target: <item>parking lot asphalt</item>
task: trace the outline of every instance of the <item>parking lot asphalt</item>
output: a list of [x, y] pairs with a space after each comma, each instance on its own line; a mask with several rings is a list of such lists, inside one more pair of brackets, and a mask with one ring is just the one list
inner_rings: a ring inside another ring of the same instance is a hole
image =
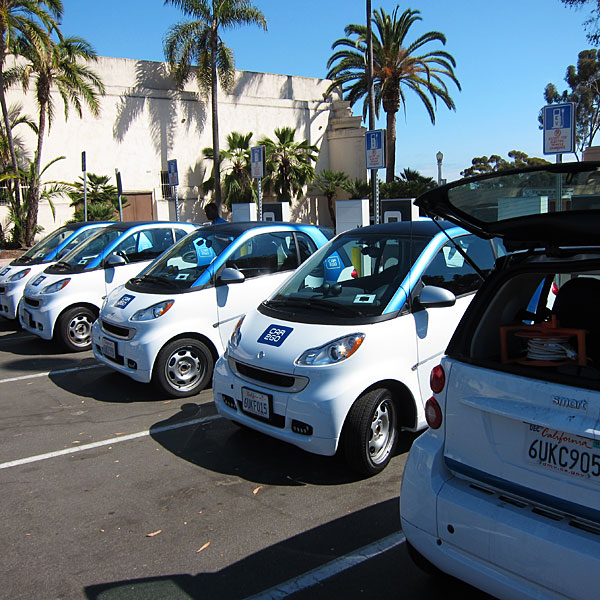
[[0, 543], [4, 551], [4, 574], [0, 597], [13, 599], [232, 598], [352, 598], [356, 597], [431, 598], [454, 591], [464, 598], [483, 598], [483, 594], [455, 581], [431, 579], [409, 561], [399, 523], [398, 504], [402, 471], [413, 436], [406, 435], [389, 468], [372, 479], [357, 479], [339, 459], [315, 456], [230, 423], [216, 414], [210, 389], [186, 400], [171, 400], [96, 363], [91, 353], [64, 354], [55, 347], [0, 320], [0, 435], [3, 442], [0, 463], [0, 496], [3, 514]]

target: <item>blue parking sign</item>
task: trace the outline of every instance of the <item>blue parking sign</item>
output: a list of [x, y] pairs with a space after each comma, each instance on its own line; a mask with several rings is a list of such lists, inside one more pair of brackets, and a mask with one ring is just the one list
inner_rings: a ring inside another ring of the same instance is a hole
[[365, 141], [366, 165], [367, 169], [381, 169], [385, 168], [385, 130], [370, 130], [365, 133]]
[[543, 129], [544, 133], [543, 144], [543, 154], [555, 154], [570, 153], [575, 151], [575, 130], [574, 123], [575, 103], [564, 103], [548, 105], [543, 108]]

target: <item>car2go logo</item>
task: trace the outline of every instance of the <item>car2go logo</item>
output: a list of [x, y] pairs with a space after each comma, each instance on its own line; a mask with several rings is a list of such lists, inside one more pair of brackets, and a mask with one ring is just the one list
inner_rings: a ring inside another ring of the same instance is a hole
[[259, 343], [280, 347], [285, 340], [293, 330], [293, 328], [277, 325], [270, 325], [260, 337], [257, 341]]
[[116, 302], [114, 306], [117, 308], [125, 309], [124, 308], [136, 297], [131, 295], [125, 294]]

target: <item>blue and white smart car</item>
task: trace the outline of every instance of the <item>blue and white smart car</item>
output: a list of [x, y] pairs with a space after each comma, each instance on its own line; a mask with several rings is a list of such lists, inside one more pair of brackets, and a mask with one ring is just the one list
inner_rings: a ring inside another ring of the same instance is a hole
[[400, 499], [401, 521], [410, 552], [419, 565], [458, 577], [500, 599], [595, 600], [599, 597], [600, 547], [600, 318], [598, 312], [600, 293], [600, 162], [575, 162], [511, 171], [459, 181], [436, 189], [417, 200], [419, 207], [453, 221], [483, 237], [499, 236], [509, 253], [501, 259], [465, 313], [440, 364], [431, 371], [432, 395], [425, 406], [429, 429], [413, 443], [404, 471]]
[[183, 240], [149, 266], [135, 278], [109, 295], [93, 328], [93, 347], [96, 358], [112, 368], [138, 381], [146, 383], [152, 381], [164, 392], [173, 397], [183, 397], [198, 393], [210, 382], [215, 359], [222, 354], [233, 329], [242, 314], [254, 307], [285, 280], [296, 267], [328, 241], [320, 229], [312, 225], [266, 222], [244, 223], [226, 223], [203, 227]]
[[10, 320], [18, 320], [18, 307], [27, 282], [51, 264], [57, 261], [90, 236], [96, 230], [109, 224], [108, 222], [79, 222], [65, 225], [48, 235], [19, 257], [0, 270], [0, 316]]
[[424, 403], [429, 394], [428, 381], [429, 372], [442, 353], [460, 317], [495, 260], [493, 246], [457, 227], [426, 221], [392, 223], [362, 228], [342, 233], [304, 263], [283, 286], [237, 324], [224, 356], [217, 362], [213, 378], [214, 399], [220, 415], [316, 454], [332, 455], [341, 450], [352, 467], [361, 473], [371, 475], [383, 469], [391, 459], [400, 429], [416, 431], [425, 427]]
[[113, 223], [95, 232], [85, 241], [37, 276], [29, 280], [25, 288], [19, 310], [19, 318], [23, 328], [46, 340], [57, 339], [68, 351], [82, 351], [91, 348], [91, 325], [97, 317], [104, 298], [110, 291], [135, 275], [176, 241], [197, 228], [193, 223], [147, 222], [127, 222]]

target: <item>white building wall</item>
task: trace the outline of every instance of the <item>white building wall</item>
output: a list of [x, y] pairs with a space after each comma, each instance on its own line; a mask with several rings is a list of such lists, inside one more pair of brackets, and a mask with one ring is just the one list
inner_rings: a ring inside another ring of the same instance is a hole
[[[213, 163], [202, 160], [202, 149], [212, 145], [210, 102], [199, 96], [195, 82], [189, 84], [182, 93], [176, 92], [165, 63], [101, 57], [92, 67], [105, 83], [106, 94], [101, 100], [101, 116], [95, 119], [85, 107], [82, 120], [70, 109], [68, 122], [64, 118], [62, 99], [55, 94], [55, 118], [44, 142], [42, 166], [58, 156], [66, 156], [45, 172], [44, 180], [75, 182], [81, 175], [81, 152], [86, 151], [87, 170], [98, 175], [109, 175], [115, 185], [115, 168], [120, 170], [124, 192], [149, 192], [153, 194], [155, 219], [175, 219], [174, 202], [163, 200], [159, 172], [167, 170], [167, 159], [178, 159], [181, 219], [203, 221], [201, 184], [208, 176]], [[296, 140], [306, 139], [321, 149], [317, 171], [331, 167], [326, 134], [333, 100], [340, 99], [338, 94], [323, 98], [330, 81], [318, 79], [249, 72], [237, 72], [234, 88], [229, 95], [219, 90], [219, 128], [221, 148], [225, 147], [227, 135], [234, 130], [243, 133], [253, 132], [252, 144], [257, 144], [262, 136], [274, 137], [275, 128], [289, 126], [297, 128]], [[67, 200], [55, 200], [56, 220], [52, 219], [50, 207], [43, 200], [40, 206], [39, 224], [48, 232], [73, 216]], [[292, 207], [291, 219], [317, 222], [319, 215], [317, 198], [308, 198]], [[8, 103], [21, 102], [25, 113], [36, 119], [37, 111], [32, 92], [25, 95], [16, 88], [8, 92]], [[22, 127], [19, 132], [33, 149], [35, 145], [34, 135]], [[6, 207], [0, 207], [0, 221], [5, 225], [7, 216]], [[354, 178], [363, 174], [347, 173]]]

